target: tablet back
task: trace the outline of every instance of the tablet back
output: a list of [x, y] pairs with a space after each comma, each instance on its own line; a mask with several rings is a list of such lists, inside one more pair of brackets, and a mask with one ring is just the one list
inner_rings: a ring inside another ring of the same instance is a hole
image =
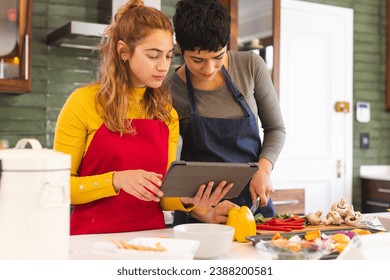
[[233, 188], [226, 194], [224, 198], [234, 198], [238, 196], [257, 170], [258, 170], [258, 163], [236, 163], [214, 162], [193, 162], [177, 161], [172, 163], [163, 181], [161, 189], [164, 193], [164, 197], [191, 197], [195, 196], [201, 184], [207, 184], [211, 181], [215, 182], [214, 187], [217, 187], [219, 182], [225, 180], [229, 183], [234, 183]]

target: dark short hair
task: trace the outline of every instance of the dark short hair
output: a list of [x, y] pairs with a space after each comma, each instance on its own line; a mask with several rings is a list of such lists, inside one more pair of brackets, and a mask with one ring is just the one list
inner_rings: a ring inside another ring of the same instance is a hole
[[225, 6], [216, 0], [179, 0], [176, 5], [176, 9], [173, 18], [176, 40], [182, 51], [194, 51], [195, 49], [212, 51], [214, 52], [218, 51], [228, 43], [230, 38], [230, 16]]

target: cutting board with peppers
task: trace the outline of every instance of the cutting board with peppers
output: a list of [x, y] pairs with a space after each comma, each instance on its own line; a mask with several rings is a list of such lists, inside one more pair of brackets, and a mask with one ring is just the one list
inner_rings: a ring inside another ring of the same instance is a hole
[[263, 219], [261, 222], [257, 221], [257, 227], [256, 231], [258, 235], [266, 235], [275, 234], [276, 232], [283, 233], [289, 233], [293, 234], [316, 230], [324, 231], [347, 230], [351, 230], [355, 228], [355, 227], [344, 225], [346, 224], [336, 225], [327, 225], [323, 224], [319, 225], [307, 225], [307, 222], [305, 218], [296, 216], [291, 217], [276, 217], [267, 219]]

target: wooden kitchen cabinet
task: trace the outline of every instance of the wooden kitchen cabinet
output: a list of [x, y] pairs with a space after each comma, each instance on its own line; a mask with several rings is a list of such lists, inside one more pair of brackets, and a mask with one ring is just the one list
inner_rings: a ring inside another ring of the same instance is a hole
[[31, 76], [32, 63], [31, 54], [31, 41], [32, 19], [32, 0], [20, 0], [14, 1], [0, 0], [0, 35], [1, 39], [0, 46], [0, 92], [19, 93], [23, 93], [30, 92], [32, 87]]
[[390, 208], [390, 181], [374, 179], [369, 179], [363, 178], [361, 179], [362, 185], [362, 213], [366, 213], [387, 212], [387, 209]]

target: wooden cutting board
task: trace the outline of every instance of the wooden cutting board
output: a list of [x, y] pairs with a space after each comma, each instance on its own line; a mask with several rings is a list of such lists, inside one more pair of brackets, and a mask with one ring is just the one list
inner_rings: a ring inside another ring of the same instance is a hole
[[281, 233], [288, 234], [300, 233], [314, 230], [327, 231], [349, 230], [355, 229], [357, 227], [348, 226], [344, 224], [340, 224], [342, 225], [314, 225], [316, 226], [310, 225], [305, 227], [304, 229], [300, 230], [294, 230], [290, 232], [274, 231], [265, 230], [261, 230], [257, 229], [257, 234], [260, 235], [267, 235], [274, 234], [277, 232]]

